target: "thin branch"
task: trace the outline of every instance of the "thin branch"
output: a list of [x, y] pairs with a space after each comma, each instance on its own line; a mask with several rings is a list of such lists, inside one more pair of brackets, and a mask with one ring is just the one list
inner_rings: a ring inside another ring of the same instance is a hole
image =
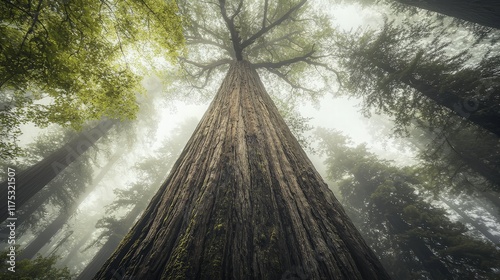
[[43, 0], [40, 0], [37, 7], [35, 12], [33, 16], [32, 15], [33, 21], [30, 27], [24, 37], [20, 46], [19, 51], [19, 53], [22, 49], [23, 48], [28, 36], [33, 32], [34, 32], [35, 26], [38, 21], [38, 17], [42, 7]]
[[311, 57], [315, 51], [311, 49], [311, 51], [302, 56], [296, 57], [278, 62], [266, 62], [253, 64], [253, 65], [255, 69], [260, 68], [264, 68], [268, 69], [272, 68], [274, 69], [279, 68], [290, 65], [294, 63], [301, 62], [308, 62], [307, 58]]
[[273, 68], [266, 68], [269, 72], [277, 76], [287, 83], [288, 84], [294, 89], [299, 89], [307, 92], [316, 93], [314, 90], [310, 89], [300, 86], [293, 82], [288, 79], [287, 75], [284, 74], [278, 71], [277, 69]]
[[[317, 61], [311, 60], [307, 59], [309, 60], [306, 60], [306, 63], [317, 66], [320, 66], [331, 72], [332, 72], [336, 75], [337, 79], [337, 81], [341, 87], [343, 86], [341, 78], [341, 74], [336, 70], [330, 67], [330, 66], [325, 63], [321, 63]], [[320, 58], [318, 57], [311, 57], [314, 59]]]
[[204, 38], [200, 37], [190, 36], [185, 36], [186, 42], [188, 45], [203, 44], [215, 46], [220, 48], [228, 52], [228, 53], [232, 53], [231, 52], [230, 48], [222, 44], [216, 42], [209, 39]]
[[189, 76], [190, 76], [194, 79], [198, 79], [201, 77], [205, 74], [205, 76], [204, 83], [200, 86], [195, 85], [191, 83], [192, 86], [199, 89], [203, 89], [207, 84], [212, 72], [218, 67], [227, 64], [231, 63], [231, 60], [227, 59], [222, 59], [211, 62], [207, 64], [200, 63], [183, 58], [179, 59], [184, 62], [199, 68], [201, 69], [196, 73], [193, 73], [189, 72], [185, 67], [184, 69]]
[[[217, 34], [211, 30], [207, 28], [206, 27], [199, 24], [196, 21], [192, 23], [195, 28], [199, 28], [200, 29], [204, 32], [208, 34], [213, 36], [214, 38], [218, 39], [223, 40], [223, 38], [221, 38], [219, 34]], [[198, 30], [194, 31], [198, 34], [195, 34], [201, 37], [201, 35]]]
[[30, 16], [31, 17], [32, 17], [31, 13], [28, 11], [19, 6], [15, 5], [15, 4], [9, 1], [5, 1], [5, 3], [6, 3], [17, 9]]
[[216, 67], [224, 64], [228, 64], [231, 63], [231, 60], [227, 59], [222, 59], [210, 62], [209, 64], [200, 63], [183, 58], [180, 58], [180, 60], [187, 63], [202, 69], [203, 70], [207, 70], [207, 69]]
[[234, 13], [231, 17], [231, 20], [234, 24], [234, 20], [235, 18], [241, 11], [243, 3], [243, 0], [240, 0], [239, 4], [238, 2], [238, 6]]
[[266, 43], [257, 45], [250, 50], [250, 52], [254, 52], [262, 48], [270, 46], [283, 40], [287, 40], [291, 41], [291, 37], [294, 35], [301, 33], [301, 31], [294, 31], [285, 35], [274, 39], [267, 42]]
[[[307, 1], [308, 0], [303, 0], [294, 6], [278, 19], [267, 26], [262, 28], [256, 33], [246, 40], [241, 43], [241, 48], [242, 50], [249, 46], [250, 45], [255, 42], [255, 40], [259, 38], [271, 30], [275, 27], [279, 25], [284, 21], [289, 18], [291, 14], [292, 14], [303, 6]], [[219, 1], [223, 1], [225, 0], [221, 0]]]
[[262, 28], [263, 30], [266, 26], [267, 19], [268, 5], [268, 0], [265, 0], [264, 6], [263, 17], [262, 24]]

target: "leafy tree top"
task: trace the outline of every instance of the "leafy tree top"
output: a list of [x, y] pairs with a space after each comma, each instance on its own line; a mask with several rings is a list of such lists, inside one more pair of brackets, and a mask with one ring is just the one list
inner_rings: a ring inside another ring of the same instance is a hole
[[[322, 89], [325, 84], [331, 81], [333, 71], [324, 60], [330, 56], [325, 51], [326, 39], [334, 33], [334, 29], [330, 26], [329, 19], [309, 5], [306, 0], [282, 1], [269, 1], [220, 0], [191, 3], [184, 1], [179, 1], [180, 9], [188, 21], [185, 31], [186, 42], [190, 51], [188, 56], [181, 58], [181, 63], [191, 81], [192, 85], [198, 88], [204, 88], [210, 81], [213, 75], [235, 60], [249, 60], [255, 69], [264, 69], [270, 74], [278, 78], [291, 88], [293, 93], [308, 93], [313, 95]], [[304, 80], [304, 75], [308, 71], [315, 71], [314, 82]]]
[[149, 0], [136, 1], [130, 0], [121, 1], [109, 0], [102, 1], [92, 0], [59, 1], [53, 0], [28, 1], [20, 0], [7, 0], [0, 3], [0, 116], [3, 126], [1, 133], [4, 140], [8, 134], [11, 141], [3, 140], [0, 144], [0, 153], [4, 156], [14, 157], [19, 151], [14, 141], [19, 132], [19, 125], [30, 122], [43, 127], [51, 122], [79, 129], [86, 121], [106, 117], [122, 119], [133, 118], [137, 112], [136, 93], [140, 91], [139, 76], [132, 64], [136, 57], [129, 57], [132, 52], [143, 55], [152, 54], [160, 55], [171, 61], [182, 51], [184, 43], [181, 21], [175, 1]]

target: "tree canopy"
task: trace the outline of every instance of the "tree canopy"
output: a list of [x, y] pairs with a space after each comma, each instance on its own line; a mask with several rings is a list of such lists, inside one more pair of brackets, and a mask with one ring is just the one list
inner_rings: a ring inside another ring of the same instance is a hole
[[[297, 93], [305, 93], [313, 96], [329, 83], [333, 83], [336, 79], [334, 70], [322, 61], [330, 55], [326, 51], [327, 37], [333, 34], [334, 30], [330, 25], [328, 18], [319, 11], [313, 9], [306, 0], [296, 1], [231, 1], [222, 0], [211, 2], [205, 2], [179, 1], [180, 9], [182, 13], [187, 19], [185, 31], [186, 42], [189, 47], [189, 54], [185, 57], [181, 57], [180, 61], [183, 68], [192, 85], [198, 88], [202, 88], [209, 84], [214, 74], [226, 70], [230, 62], [234, 60], [245, 60], [250, 61], [255, 69], [263, 69], [266, 77], [271, 75], [284, 83], [290, 90], [282, 91], [283, 99]], [[305, 86], [304, 73], [308, 72], [313, 74], [316, 83], [309, 82]]]
[[20, 151], [15, 140], [20, 132], [19, 125], [32, 122], [39, 126], [45, 126], [52, 123], [79, 128], [88, 120], [96, 120], [105, 117], [121, 119], [134, 118], [137, 108], [136, 95], [140, 90], [140, 77], [131, 63], [140, 55], [154, 54], [171, 60], [182, 52], [184, 42], [181, 21], [175, 1], [147, 0], [142, 1], [86, 0], [70, 1], [42, 0], [38, 1], [8, 0], [0, 4], [0, 81], [0, 118], [2, 125], [1, 132], [0, 153], [1, 157], [13, 157]]

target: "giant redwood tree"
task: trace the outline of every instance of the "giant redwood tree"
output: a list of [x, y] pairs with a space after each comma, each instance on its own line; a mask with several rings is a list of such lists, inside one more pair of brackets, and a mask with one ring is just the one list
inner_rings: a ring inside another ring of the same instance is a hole
[[[243, 0], [230, 4], [221, 0], [216, 4], [206, 4], [217, 8], [229, 36], [230, 41], [209, 41], [223, 46], [231, 56], [230, 68], [212, 103], [187, 144], [166, 180], [160, 188], [141, 217], [94, 279], [126, 278], [143, 279], [275, 279], [295, 277], [315, 279], [389, 279], [388, 275], [355, 228], [334, 196], [312, 165], [296, 139], [290, 131], [264, 87], [256, 70], [263, 62], [249, 63], [251, 49], [267, 47], [253, 43], [293, 39], [293, 34], [287, 39], [282, 25], [299, 23], [303, 26], [308, 19], [303, 16], [306, 1], [281, 1], [272, 4], [266, 0], [258, 5], [246, 6]], [[290, 56], [284, 60], [271, 60], [267, 66], [271, 69], [277, 69], [279, 64], [285, 67], [314, 58], [315, 48], [293, 47], [297, 52], [275, 53]], [[272, 45], [266, 50], [271, 53]], [[298, 31], [291, 28], [287, 32]]]

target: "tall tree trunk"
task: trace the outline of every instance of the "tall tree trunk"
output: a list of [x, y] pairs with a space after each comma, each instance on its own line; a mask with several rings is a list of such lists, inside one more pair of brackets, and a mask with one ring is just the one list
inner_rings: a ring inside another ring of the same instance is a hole
[[500, 28], [500, 2], [497, 0], [423, 0], [397, 0], [398, 2], [450, 16], [467, 21], [477, 23], [481, 25], [497, 28]]
[[[29, 168], [16, 174], [16, 185], [15, 204], [17, 210], [44, 187], [70, 164], [86, 151], [110, 129], [116, 122], [111, 120], [107, 120], [101, 122], [92, 129], [83, 132], [65, 145], [57, 150], [47, 157]], [[9, 216], [7, 205], [7, 191], [6, 191], [0, 192], [0, 222], [6, 220]], [[0, 189], [7, 190], [7, 180], [0, 184]]]
[[390, 278], [376, 257], [363, 240], [328, 187], [321, 178], [284, 122], [255, 72], [247, 61], [236, 61], [231, 67], [217, 95], [186, 146], [167, 179], [154, 197], [142, 216], [94, 279], [109, 279], [113, 277], [133, 277], [137, 279], [276, 279], [298, 275], [315, 279], [386, 279]]

